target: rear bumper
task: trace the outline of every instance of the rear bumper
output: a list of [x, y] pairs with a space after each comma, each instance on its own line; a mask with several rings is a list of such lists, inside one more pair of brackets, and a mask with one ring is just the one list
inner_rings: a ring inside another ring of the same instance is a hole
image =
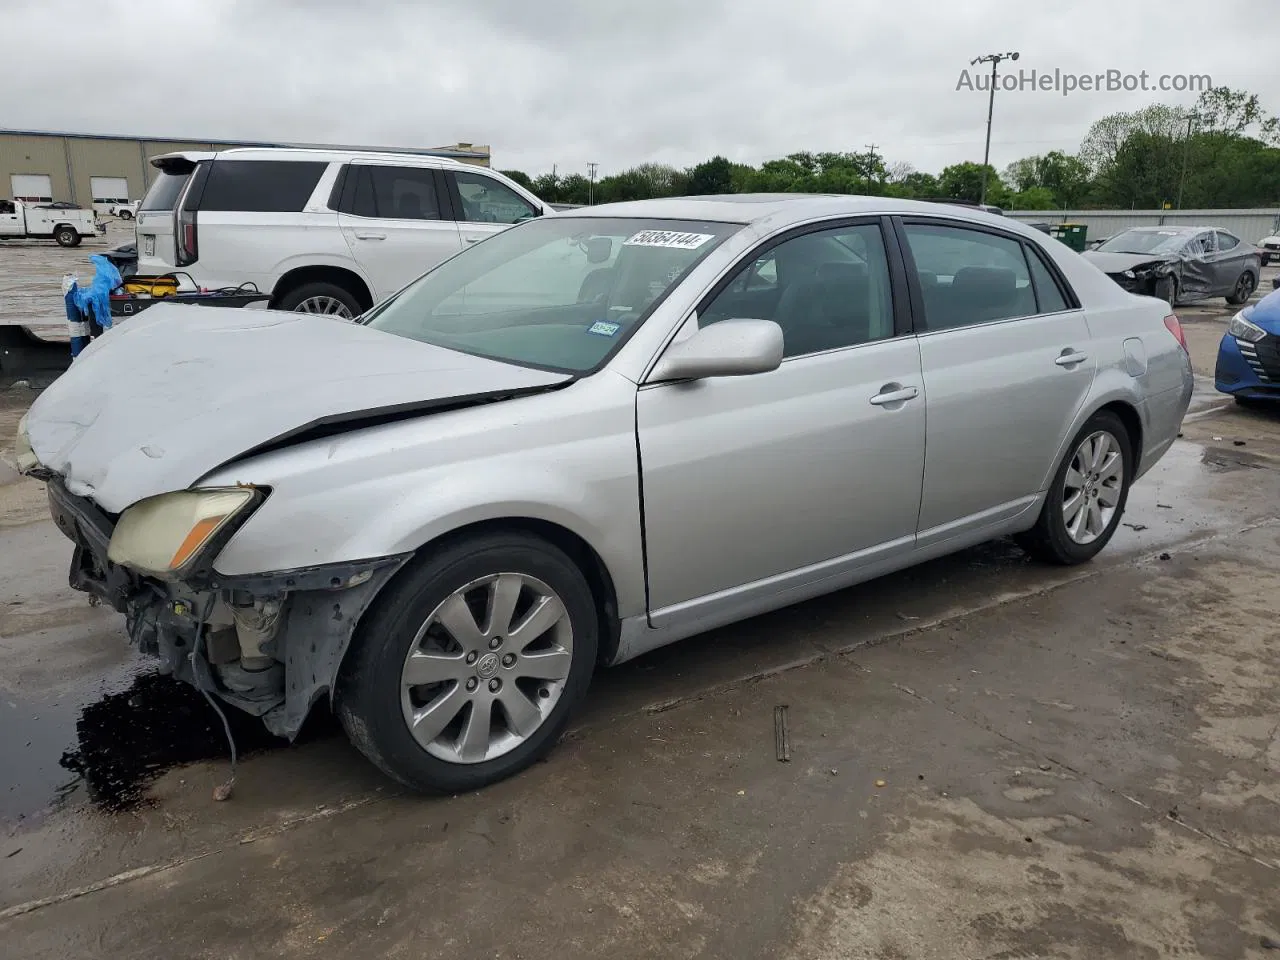
[[[110, 562], [108, 549], [115, 520], [87, 499], [73, 496], [56, 476], [47, 482], [51, 514], [57, 527], [74, 545], [68, 583], [124, 615], [129, 639], [143, 652], [159, 658], [163, 670], [261, 718], [274, 734], [293, 739], [316, 700], [333, 690], [341, 663], [361, 617], [376, 595], [411, 555], [397, 556], [227, 578], [214, 574], [208, 583], [164, 582]], [[260, 650], [277, 665], [258, 674], [254, 686], [245, 686], [245, 674], [235, 671], [239, 656], [234, 624], [225, 616], [232, 607], [269, 601], [280, 609], [276, 631]], [[235, 675], [240, 683], [231, 687], [224, 681]], [[230, 641], [215, 642], [229, 629]]]

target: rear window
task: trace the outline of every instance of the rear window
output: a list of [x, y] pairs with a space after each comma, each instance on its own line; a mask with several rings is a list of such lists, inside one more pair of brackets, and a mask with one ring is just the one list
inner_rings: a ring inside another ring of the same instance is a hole
[[173, 209], [180, 194], [191, 173], [175, 174], [160, 172], [149, 189], [140, 205], [140, 211], [168, 211]]
[[209, 211], [262, 212], [300, 212], [305, 206], [327, 166], [326, 162], [222, 160], [213, 163], [199, 202], [199, 209]]

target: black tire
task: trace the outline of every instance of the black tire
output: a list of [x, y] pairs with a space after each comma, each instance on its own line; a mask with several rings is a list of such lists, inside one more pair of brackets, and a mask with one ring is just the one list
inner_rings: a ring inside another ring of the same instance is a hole
[[1269, 264], [1270, 260], [1270, 254], [1264, 253], [1260, 255], [1260, 265], [1265, 267]]
[[1159, 278], [1155, 284], [1153, 294], [1156, 298], [1166, 301], [1172, 306], [1176, 306], [1177, 296], [1178, 291], [1176, 279], [1171, 276]]
[[131, 211], [122, 209], [118, 213], [118, 218], [125, 221], [131, 220], [133, 219], [133, 215]]
[[1251, 271], [1245, 271], [1240, 276], [1232, 293], [1225, 298], [1226, 302], [1231, 305], [1240, 305], [1248, 302], [1257, 286], [1257, 280]]
[[352, 292], [341, 286], [329, 282], [317, 281], [303, 284], [283, 294], [279, 299], [277, 309], [286, 311], [315, 312], [302, 309], [307, 301], [322, 298], [328, 298], [344, 305], [352, 318], [360, 315], [366, 309]]
[[61, 246], [66, 247], [72, 247], [80, 245], [81, 239], [78, 233], [73, 227], [63, 225], [56, 228], [53, 235], [54, 240]]
[[[1038, 560], [1059, 565], [1074, 565], [1088, 562], [1106, 546], [1121, 522], [1132, 481], [1135, 458], [1132, 439], [1122, 420], [1114, 413], [1104, 410], [1091, 417], [1072, 440], [1055, 474], [1035, 527], [1015, 538], [1021, 547]], [[1062, 508], [1067, 473], [1077, 449], [1087, 437], [1100, 431], [1107, 431], [1117, 440], [1123, 458], [1124, 472], [1122, 487], [1115, 512], [1105, 531], [1089, 544], [1081, 544], [1072, 539], [1067, 530]]]
[[[494, 533], [459, 539], [417, 560], [391, 582], [360, 625], [342, 669], [336, 693], [337, 714], [354, 746], [389, 777], [414, 790], [436, 793], [457, 793], [478, 789], [518, 773], [547, 754], [555, 745], [588, 688], [596, 661], [599, 628], [595, 601], [584, 575], [562, 551], [539, 538], [519, 533]], [[538, 578], [560, 596], [573, 629], [571, 665], [561, 696], [540, 726], [521, 745], [493, 759], [474, 763], [451, 762], [431, 755], [413, 738], [401, 710], [401, 670], [421, 624], [454, 590], [479, 578], [500, 572], [521, 573]]]

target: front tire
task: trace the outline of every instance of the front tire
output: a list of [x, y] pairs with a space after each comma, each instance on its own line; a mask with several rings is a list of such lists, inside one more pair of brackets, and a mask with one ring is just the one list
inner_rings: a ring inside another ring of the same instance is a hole
[[1175, 277], [1169, 276], [1159, 278], [1155, 283], [1153, 295], [1157, 298], [1168, 302], [1172, 308], [1177, 305], [1177, 283]]
[[1103, 410], [1091, 417], [1072, 441], [1054, 477], [1035, 527], [1017, 538], [1020, 545], [1035, 558], [1059, 565], [1074, 565], [1088, 562], [1104, 548], [1118, 527], [1126, 504], [1134, 470], [1132, 440], [1123, 422], [1115, 413]]
[[282, 310], [324, 315], [347, 319], [351, 319], [361, 314], [364, 309], [354, 295], [348, 290], [333, 283], [325, 282], [312, 282], [303, 284], [280, 297], [278, 309]]
[[514, 775], [550, 752], [588, 688], [596, 660], [598, 623], [595, 601], [583, 573], [561, 550], [540, 539], [519, 533], [494, 533], [461, 539], [417, 561], [392, 582], [360, 627], [342, 671], [336, 696], [338, 717], [355, 747], [389, 776], [414, 790], [441, 793], [468, 792]]
[[125, 221], [133, 220], [133, 215], [131, 211], [127, 210], [121, 210], [118, 214], [118, 218]]

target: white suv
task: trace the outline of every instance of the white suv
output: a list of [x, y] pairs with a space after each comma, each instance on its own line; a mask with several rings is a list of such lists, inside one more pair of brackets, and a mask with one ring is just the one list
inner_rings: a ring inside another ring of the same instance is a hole
[[511, 180], [491, 170], [430, 156], [282, 148], [241, 148], [215, 152], [184, 151], [155, 157], [150, 161], [160, 172], [137, 211], [138, 274], [184, 273], [198, 286], [209, 290], [250, 284], [271, 295], [270, 308], [354, 317], [460, 250], [519, 221], [555, 212]]

